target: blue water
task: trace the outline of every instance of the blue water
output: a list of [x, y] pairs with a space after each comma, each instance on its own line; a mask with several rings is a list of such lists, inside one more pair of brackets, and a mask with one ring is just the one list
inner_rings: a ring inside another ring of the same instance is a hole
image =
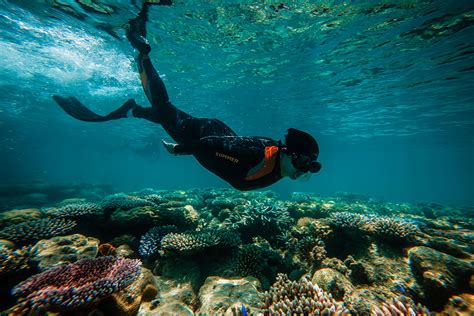
[[[165, 82], [172, 101], [178, 107], [196, 116], [220, 118], [240, 134], [282, 138], [287, 128], [294, 127], [310, 132], [320, 142], [322, 170], [307, 182], [284, 180], [270, 187], [284, 196], [296, 190], [327, 195], [342, 191], [368, 195], [391, 201], [427, 201], [474, 205], [473, 165], [474, 153], [474, 53], [474, 5], [472, 1], [360, 1], [290, 1], [286, 8], [276, 11], [270, 5], [279, 1], [176, 1], [172, 7], [153, 7], [150, 18], [149, 39], [153, 47], [151, 57]], [[160, 139], [170, 139], [160, 126], [143, 120], [129, 119], [97, 124], [77, 121], [66, 115], [52, 100], [52, 94], [74, 95], [95, 111], [106, 114], [129, 98], [135, 98], [139, 104], [148, 105], [140, 84], [134, 62], [135, 53], [126, 40], [123, 25], [139, 11], [130, 1], [82, 1], [97, 6], [92, 8], [67, 0], [39, 1], [2, 1], [0, 5], [0, 180], [2, 184], [25, 183], [80, 183], [109, 184], [122, 191], [152, 187], [162, 189], [182, 189], [196, 187], [229, 187], [226, 183], [204, 169], [191, 157], [173, 157], [161, 148]]]

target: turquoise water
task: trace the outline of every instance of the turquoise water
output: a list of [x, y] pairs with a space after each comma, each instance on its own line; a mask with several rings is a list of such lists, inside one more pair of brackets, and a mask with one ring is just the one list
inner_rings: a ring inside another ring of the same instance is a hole
[[173, 7], [152, 6], [147, 35], [153, 49], [150, 56], [166, 85], [173, 105], [195, 116], [221, 119], [240, 135], [281, 138], [291, 126], [312, 133], [319, 142], [322, 170], [307, 181], [284, 180], [261, 190], [240, 192], [204, 168], [191, 156], [173, 156], [163, 149], [161, 139], [172, 140], [159, 125], [133, 117], [104, 123], [87, 123], [70, 118], [53, 100], [52, 95], [75, 96], [95, 112], [105, 115], [132, 97], [142, 106], [148, 106], [136, 69], [135, 52], [125, 38], [125, 24], [139, 12], [138, 0], [68, 0], [0, 1], [0, 314], [29, 315], [262, 315], [472, 315], [474, 310], [474, 140], [474, 3], [470, 1], [252, 1], [174, 1]]
[[[153, 7], [150, 18], [149, 39], [153, 48], [151, 57], [167, 86], [172, 103], [195, 116], [220, 118], [241, 135], [260, 135], [281, 139], [287, 128], [294, 127], [310, 132], [320, 142], [322, 170], [307, 182], [283, 180], [270, 188], [286, 196], [295, 190], [325, 195], [341, 192], [364, 194], [390, 201], [425, 201], [469, 205], [474, 203], [473, 170], [474, 147], [473, 44], [474, 11], [472, 1], [294, 1], [286, 3], [287, 8], [276, 10], [272, 1], [178, 1], [171, 7]], [[162, 150], [160, 140], [168, 137], [160, 126], [137, 118], [98, 124], [79, 122], [66, 115], [51, 99], [52, 94], [74, 95], [95, 111], [105, 114], [131, 97], [143, 105], [148, 105], [141, 88], [134, 61], [135, 53], [124, 37], [124, 25], [139, 9], [127, 1], [55, 1], [1, 1], [0, 99], [0, 176], [3, 184], [22, 183], [78, 183], [111, 185], [118, 190], [136, 190], [146, 187], [173, 189], [228, 187], [226, 183], [204, 169], [191, 157], [174, 157]]]

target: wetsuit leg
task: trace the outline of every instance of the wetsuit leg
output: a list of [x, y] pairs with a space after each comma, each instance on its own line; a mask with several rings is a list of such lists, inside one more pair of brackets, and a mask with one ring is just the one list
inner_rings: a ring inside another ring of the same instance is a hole
[[133, 47], [140, 51], [140, 53], [137, 58], [138, 68], [143, 89], [153, 108], [145, 108], [138, 106], [133, 109], [133, 116], [143, 118], [162, 125], [163, 127], [172, 138], [179, 143], [197, 142], [201, 137], [218, 135], [225, 136], [234, 136], [235, 134], [229, 127], [219, 120], [215, 119], [204, 119], [196, 118], [178, 109], [169, 101], [169, 97], [165, 86], [158, 73], [154, 67], [148, 55], [151, 49], [146, 40], [146, 24], [148, 16], [148, 6], [144, 6], [139, 15], [134, 19], [130, 20], [130, 24], [127, 33], [127, 37]]

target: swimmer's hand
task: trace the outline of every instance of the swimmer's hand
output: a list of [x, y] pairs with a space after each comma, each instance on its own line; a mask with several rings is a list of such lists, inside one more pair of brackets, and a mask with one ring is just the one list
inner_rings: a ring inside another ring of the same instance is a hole
[[167, 142], [163, 139], [162, 138], [162, 143], [167, 151], [172, 154], [176, 155], [175, 150], [174, 152], [174, 148], [178, 145], [176, 144]]

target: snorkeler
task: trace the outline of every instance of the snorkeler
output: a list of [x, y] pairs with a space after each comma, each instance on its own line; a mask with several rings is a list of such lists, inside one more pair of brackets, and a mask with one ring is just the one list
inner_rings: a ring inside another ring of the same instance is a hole
[[139, 105], [132, 99], [124, 103], [121, 107], [105, 116], [96, 114], [83, 105], [74, 97], [64, 97], [53, 95], [54, 99], [68, 114], [77, 119], [90, 122], [102, 122], [130, 117], [141, 118], [160, 124], [176, 143], [162, 142], [168, 152], [177, 155], [193, 155], [199, 162], [203, 166], [239, 190], [251, 190], [268, 186], [287, 176], [292, 179], [303, 178], [309, 178], [311, 174], [320, 171], [321, 165], [317, 160], [319, 153], [319, 148], [315, 139], [308, 133], [292, 128], [288, 129], [284, 142], [264, 137], [247, 137], [239, 136], [230, 128], [219, 119], [196, 118], [176, 108], [170, 101], [164, 84], [154, 67], [148, 55], [152, 50], [146, 38], [146, 24], [148, 17], [148, 11], [151, 4], [171, 5], [171, 0], [163, 0], [157, 4], [146, 1], [137, 17], [130, 20], [126, 31], [126, 35], [131, 44], [139, 53], [137, 60], [142, 86], [152, 107], [143, 107]]

